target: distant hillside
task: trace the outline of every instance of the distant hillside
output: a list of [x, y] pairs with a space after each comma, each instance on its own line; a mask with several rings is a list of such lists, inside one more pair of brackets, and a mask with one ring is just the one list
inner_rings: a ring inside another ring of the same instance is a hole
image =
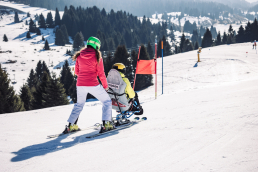
[[174, 11], [181, 12], [188, 14], [192, 11], [196, 12], [196, 16], [200, 15], [205, 16], [212, 15], [218, 18], [220, 13], [224, 11], [229, 11], [227, 12], [233, 13], [233, 8], [226, 5], [214, 2], [206, 2], [200, 1], [184, 0], [180, 1], [162, 0], [157, 1], [155, 0], [142, 0], [140, 1], [136, 0], [124, 1], [121, 4], [121, 0], [111, 0], [107, 1], [99, 0], [86, 0], [88, 1], [80, 0], [72, 0], [74, 1], [66, 0], [61, 0], [57, 1], [47, 0], [42, 1], [40, 0], [14, 0], [15, 2], [28, 4], [35, 7], [41, 7], [51, 9], [59, 8], [59, 10], [63, 10], [66, 5], [68, 6], [72, 5], [76, 7], [89, 7], [96, 6], [101, 9], [105, 8], [106, 11], [110, 11], [112, 9], [115, 11], [120, 11], [120, 10], [128, 12], [138, 16], [144, 16], [151, 17], [152, 14], [156, 12], [159, 13], [170, 12]]
[[250, 4], [252, 3], [250, 3], [245, 0], [202, 0], [205, 1], [211, 1], [221, 3], [225, 5], [227, 5], [232, 8], [239, 8], [245, 10], [249, 9], [252, 5]]
[[252, 7], [247, 11], [251, 12], [258, 12], [258, 4]]

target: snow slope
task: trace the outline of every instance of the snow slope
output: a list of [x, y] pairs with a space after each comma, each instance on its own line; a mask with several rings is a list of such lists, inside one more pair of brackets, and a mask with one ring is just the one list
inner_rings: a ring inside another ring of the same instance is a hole
[[[25, 13], [29, 13], [28, 12], [33, 15], [37, 15], [36, 14], [40, 15], [42, 13], [46, 19], [48, 13], [51, 12], [53, 17], [55, 16], [55, 11], [51, 10], [51, 11], [44, 8], [34, 7], [33, 7], [26, 5], [22, 4], [18, 4], [14, 2], [8, 2], [0, 1], [0, 6], [3, 6], [9, 8], [7, 7], [11, 8], [16, 9]], [[62, 18], [64, 12], [62, 11], [58, 12], [60, 13], [60, 17]], [[58, 10], [62, 10], [64, 9], [60, 9]]]
[[[148, 172], [165, 171], [202, 171], [241, 172], [245, 171], [254, 172], [258, 170], [258, 85], [258, 56], [249, 43], [242, 44], [226, 45], [204, 49], [201, 55], [201, 62], [196, 64], [197, 56], [195, 51], [179, 54], [164, 58], [164, 94], [161, 96], [161, 59], [158, 59], [158, 98], [154, 100], [154, 86], [138, 93], [144, 109], [144, 115], [149, 119], [130, 128], [92, 139], [88, 139], [84, 137], [97, 131], [89, 130], [54, 139], [47, 139], [46, 136], [57, 133], [63, 130], [72, 109], [73, 105], [63, 106], [32, 111], [0, 115], [0, 125], [3, 129], [0, 133], [0, 171], [110, 171], [114, 172], [125, 171], [144, 171]], [[78, 125], [83, 128], [101, 121], [101, 106], [99, 102], [92, 102], [86, 104], [79, 120]], [[245, 55], [248, 50], [248, 56]]]
[[[197, 55], [196, 51], [179, 54], [164, 58], [164, 94], [161, 96], [161, 70], [162, 60], [158, 58], [158, 98], [155, 100], [154, 85], [138, 93], [144, 110], [144, 116], [148, 117], [148, 120], [124, 130], [92, 139], [86, 139], [85, 137], [98, 131], [89, 130], [53, 139], [47, 139], [47, 135], [55, 134], [63, 131], [64, 127], [74, 105], [62, 106], [38, 110], [0, 115], [0, 125], [2, 129], [0, 133], [0, 172], [21, 171], [21, 172], [36, 171], [93, 171], [118, 172], [122, 171], [129, 172], [133, 171], [146, 172], [169, 171], [200, 172], [213, 171], [226, 172], [230, 171], [239, 172], [254, 172], [258, 171], [258, 78], [258, 54], [252, 47], [251, 43], [240, 44], [226, 45], [203, 49], [201, 55], [201, 62], [197, 63]], [[68, 47], [55, 46], [52, 29], [42, 30], [44, 37], [49, 41], [53, 51], [42, 51], [44, 43], [39, 36], [33, 35], [31, 40], [24, 38], [28, 28], [24, 23], [13, 24], [13, 15], [7, 15], [0, 22], [0, 38], [6, 33], [9, 40], [7, 43], [0, 41], [1, 51], [11, 50], [13, 53], [0, 53], [0, 62], [10, 75], [11, 79], [14, 73], [18, 84], [13, 86], [17, 92], [28, 77], [31, 69], [35, 69], [38, 60], [45, 60], [47, 64], [55, 64], [49, 70], [58, 73], [58, 68], [68, 56], [63, 55]], [[101, 121], [101, 104], [97, 102], [88, 102], [85, 106], [78, 123], [81, 129]], [[2, 64], [8, 60], [17, 60], [16, 64]], [[26, 19], [25, 15], [19, 15], [20, 19]], [[117, 113], [113, 111], [113, 117]]]
[[[7, 73], [8, 73], [11, 80], [15, 79], [17, 83], [13, 86], [17, 94], [21, 87], [26, 81], [32, 68], [34, 71], [39, 60], [45, 61], [49, 68], [51, 72], [55, 72], [58, 76], [61, 70], [56, 68], [62, 67], [65, 60], [68, 59], [71, 66], [75, 63], [65, 54], [67, 50], [72, 50], [72, 45], [60, 46], [55, 46], [55, 33], [53, 33], [53, 29], [40, 29], [42, 34], [42, 35], [36, 35], [36, 33], [31, 33], [31, 39], [27, 39], [26, 35], [29, 29], [29, 25], [25, 25], [25, 20], [30, 20], [26, 14], [19, 14], [19, 19], [24, 21], [20, 23], [14, 23], [14, 14], [10, 15], [4, 15], [2, 20], [0, 18], [0, 38], [2, 39], [5, 33], [6, 34], [9, 42], [0, 41], [0, 51], [11, 51], [13, 52], [0, 53], [0, 61], [2, 68], [6, 68]], [[47, 40], [50, 46], [51, 50], [49, 51], [44, 51], [43, 48], [46, 41], [42, 41], [42, 36]], [[5, 64], [9, 60], [18, 61], [12, 64]], [[32, 14], [32, 20], [34, 17]], [[69, 41], [72, 42], [72, 40]]]

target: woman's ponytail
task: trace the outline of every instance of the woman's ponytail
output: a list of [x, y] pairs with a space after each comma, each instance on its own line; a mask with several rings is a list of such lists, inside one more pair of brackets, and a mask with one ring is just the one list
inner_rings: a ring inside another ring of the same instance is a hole
[[101, 52], [98, 50], [94, 49], [96, 53], [97, 62], [99, 63], [101, 58]]
[[73, 57], [73, 61], [77, 61], [75, 60], [79, 57], [77, 56], [80, 56], [81, 51], [85, 48], [83, 48], [79, 51], [77, 51]]

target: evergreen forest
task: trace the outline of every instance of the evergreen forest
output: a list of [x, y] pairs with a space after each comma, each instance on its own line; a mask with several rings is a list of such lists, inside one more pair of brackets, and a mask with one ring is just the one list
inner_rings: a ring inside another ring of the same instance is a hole
[[74, 1], [64, 0], [55, 1], [47, 0], [42, 1], [40, 0], [13, 0], [16, 2], [27, 4], [36, 7], [41, 7], [54, 10], [55, 8], [63, 9], [67, 6], [73, 5], [76, 7], [91, 7], [96, 6], [100, 8], [104, 8], [109, 11], [113, 9], [115, 11], [126, 11], [134, 15], [151, 17], [154, 12], [161, 13], [173, 11], [180, 12], [188, 14], [192, 16], [206, 16], [218, 19], [220, 13], [223, 13], [223, 11], [227, 11], [232, 14], [234, 13], [237, 14], [242, 12], [239, 9], [230, 7], [226, 5], [220, 3], [212, 2], [196, 1], [184, 0], [180, 1], [162, 0], [158, 1], [154, 0], [142, 1], [133, 0], [125, 1], [124, 0], [122, 4], [120, 0], [109, 0], [111, 1], [96, 0], [92, 1], [92, 0], [85, 1], [79, 0], [72, 0]]

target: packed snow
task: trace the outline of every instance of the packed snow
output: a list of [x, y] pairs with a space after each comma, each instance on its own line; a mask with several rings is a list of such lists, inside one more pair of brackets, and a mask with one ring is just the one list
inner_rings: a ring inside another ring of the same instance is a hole
[[[231, 171], [240, 172], [245, 171], [254, 172], [258, 170], [258, 85], [258, 56], [250, 43], [227, 45], [203, 49], [201, 56], [201, 62], [197, 63], [197, 53], [193, 51], [164, 58], [164, 94], [161, 96], [161, 71], [162, 59], [158, 59], [158, 96], [155, 100], [154, 85], [138, 93], [144, 110], [144, 114], [148, 120], [135, 125], [130, 128], [92, 139], [86, 139], [85, 136], [98, 132], [94, 130], [89, 130], [53, 139], [47, 139], [47, 135], [61, 133], [74, 105], [70, 105], [31, 111], [0, 115], [0, 124], [3, 129], [0, 135], [0, 151], [1, 171], [69, 171], [73, 170], [80, 171], [156, 171]], [[101, 121], [101, 104], [97, 102], [86, 103], [78, 123], [79, 127], [84, 128]], [[113, 111], [113, 117], [117, 113]]]
[[[158, 88], [157, 99], [155, 99], [155, 85], [139, 92], [139, 98], [144, 110], [144, 116], [149, 119], [129, 128], [91, 139], [84, 138], [99, 131], [93, 130], [87, 130], [53, 139], [47, 139], [48, 135], [56, 134], [63, 131], [73, 106], [69, 105], [17, 113], [0, 114], [0, 125], [2, 129], [0, 133], [0, 172], [21, 171], [86, 171], [129, 172], [133, 171], [146, 172], [169, 171], [190, 172], [196, 171], [205, 172], [226, 172], [230, 171], [239, 172], [258, 172], [258, 57], [257, 50], [252, 49], [252, 43], [244, 43], [212, 47], [203, 49], [200, 55], [201, 62], [197, 63], [197, 52], [195, 51], [164, 57], [164, 90], [162, 95], [162, 58], [157, 59], [158, 67]], [[51, 48], [57, 51], [42, 51], [43, 43], [40, 36], [32, 35], [32, 40], [27, 40], [24, 35], [27, 31], [23, 23], [13, 24], [13, 15], [4, 16], [0, 23], [0, 37], [7, 33], [8, 43], [0, 41], [1, 51], [11, 50], [13, 53], [0, 53], [0, 60], [2, 67], [6, 68], [10, 78], [15, 74], [17, 83], [14, 87], [16, 92], [28, 76], [31, 69], [35, 69], [38, 60], [45, 60], [47, 64], [53, 62], [54, 66], [50, 67], [50, 71], [59, 72], [55, 67], [61, 64], [67, 57], [65, 53], [67, 47], [55, 46], [52, 30], [42, 30], [45, 38], [49, 37]], [[100, 101], [86, 103], [78, 122], [79, 127], [84, 128], [101, 122], [101, 114], [102, 108]], [[13, 64], [3, 64], [9, 59], [18, 61]], [[114, 110], [112, 116], [117, 116]]]

